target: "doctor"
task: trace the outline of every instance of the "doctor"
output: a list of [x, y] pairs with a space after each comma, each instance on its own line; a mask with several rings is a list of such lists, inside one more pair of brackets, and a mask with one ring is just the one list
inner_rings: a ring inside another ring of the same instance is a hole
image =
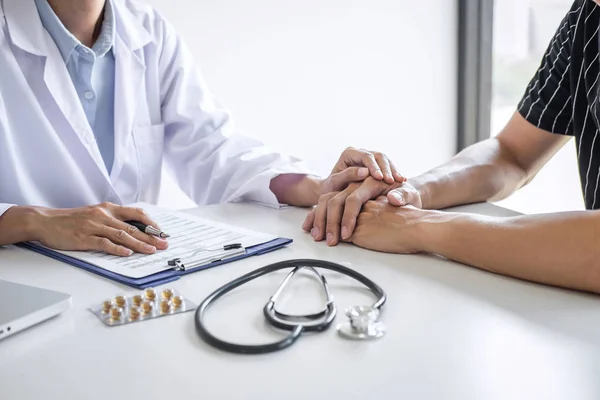
[[346, 150], [327, 179], [309, 176], [300, 161], [271, 151], [256, 140], [234, 134], [229, 114], [214, 101], [194, 67], [191, 54], [170, 25], [148, 6], [129, 0], [0, 0], [0, 245], [35, 240], [54, 248], [66, 250], [100, 250], [125, 257], [133, 252], [151, 253], [167, 247], [166, 242], [143, 234], [122, 221], [132, 219], [155, 225], [141, 210], [121, 205], [142, 201], [155, 203], [158, 199], [163, 161], [172, 170], [180, 187], [198, 204], [244, 201], [253, 201], [267, 204], [314, 205], [323, 194], [344, 189], [351, 182], [364, 180], [368, 175], [390, 182], [404, 180], [383, 154], [351, 149]]

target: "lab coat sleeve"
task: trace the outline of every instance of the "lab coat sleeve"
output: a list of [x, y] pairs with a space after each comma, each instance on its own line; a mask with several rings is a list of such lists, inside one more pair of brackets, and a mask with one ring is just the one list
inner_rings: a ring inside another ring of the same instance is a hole
[[164, 37], [160, 59], [162, 116], [165, 127], [165, 163], [184, 192], [198, 204], [209, 204], [244, 201], [252, 201], [275, 207], [279, 206], [278, 200], [269, 187], [272, 179], [281, 174], [309, 174], [308, 168], [298, 159], [283, 155], [271, 150], [258, 140], [235, 132], [230, 114], [212, 97], [195, 65], [189, 50], [168, 22], [164, 22]]
[[12, 204], [0, 203], [0, 216], [1, 216], [10, 208], [16, 205], [14, 204]]
[[[5, 132], [6, 126], [5, 121], [2, 119], [6, 116], [6, 112], [4, 106], [2, 95], [2, 93], [0, 93], [0, 137], [7, 134], [6, 130]], [[7, 210], [16, 204], [0, 203], [0, 216], [2, 216]], [[0, 26], [0, 31], [2, 28], [2, 26]], [[1, 30], [0, 32], [0, 36], [2, 34]], [[0, 193], [0, 198], [2, 197]]]

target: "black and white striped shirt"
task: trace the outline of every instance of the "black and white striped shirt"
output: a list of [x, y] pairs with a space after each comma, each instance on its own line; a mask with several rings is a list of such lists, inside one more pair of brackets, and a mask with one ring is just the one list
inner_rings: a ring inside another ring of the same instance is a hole
[[600, 40], [598, 35], [600, 27], [600, 8], [593, 0], [576, 0], [557, 30], [537, 71], [528, 86], [518, 107], [519, 113], [532, 124], [548, 132], [575, 136], [581, 183], [587, 209], [600, 209], [600, 107], [599, 103], [600, 89], [599, 79], [600, 73]]

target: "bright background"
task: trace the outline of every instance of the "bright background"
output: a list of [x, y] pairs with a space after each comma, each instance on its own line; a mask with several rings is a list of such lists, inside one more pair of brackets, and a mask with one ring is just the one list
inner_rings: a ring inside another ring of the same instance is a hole
[[[380, 150], [388, 154], [407, 176], [417, 174], [451, 157], [455, 149], [456, 133], [456, 68], [457, 52], [456, 33], [457, 9], [454, 1], [372, 0], [148, 0], [174, 24], [193, 52], [211, 91], [231, 110], [238, 128], [263, 140], [274, 148], [303, 158], [319, 173], [327, 175], [345, 147], [354, 146]], [[169, 179], [165, 183], [160, 204], [176, 207], [191, 206]]]
[[[355, 146], [385, 151], [407, 176], [418, 174], [445, 161], [454, 154], [456, 138], [457, 32], [457, 0], [432, 0], [419, 2], [411, 0], [195, 0], [146, 0], [174, 24], [191, 49], [211, 91], [232, 111], [237, 127], [283, 152], [301, 157], [318, 173], [326, 175], [345, 146]], [[497, 134], [513, 112], [561, 19], [572, 4], [572, 0], [495, 0], [492, 124], [492, 135]], [[573, 140], [543, 170], [531, 184], [499, 205], [528, 213], [583, 209]], [[194, 206], [166, 176], [160, 203], [175, 208]]]

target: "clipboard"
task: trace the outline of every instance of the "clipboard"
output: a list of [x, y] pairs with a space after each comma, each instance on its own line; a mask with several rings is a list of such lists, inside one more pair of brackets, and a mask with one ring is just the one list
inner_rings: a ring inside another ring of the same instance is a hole
[[106, 278], [137, 289], [144, 289], [150, 287], [154, 287], [175, 281], [188, 274], [222, 265], [243, 259], [268, 253], [277, 250], [286, 246], [294, 241], [288, 238], [277, 238], [270, 241], [245, 248], [243, 253], [238, 252], [233, 255], [209, 262], [197, 265], [181, 260], [181, 265], [175, 265], [172, 269], [168, 269], [139, 278], [131, 278], [105, 269], [89, 263], [80, 259], [55, 251], [35, 243], [28, 242], [17, 244], [19, 246], [57, 260]]
[[55, 250], [36, 242], [28, 242], [17, 244], [19, 246], [73, 266], [137, 289], [143, 289], [175, 281], [184, 276], [191, 273], [277, 250], [292, 243], [292, 239], [279, 237], [200, 217], [143, 203], [133, 205], [142, 208], [156, 221], [172, 235], [169, 241], [169, 248], [151, 255], [137, 254], [125, 258], [100, 252], [79, 252]]

